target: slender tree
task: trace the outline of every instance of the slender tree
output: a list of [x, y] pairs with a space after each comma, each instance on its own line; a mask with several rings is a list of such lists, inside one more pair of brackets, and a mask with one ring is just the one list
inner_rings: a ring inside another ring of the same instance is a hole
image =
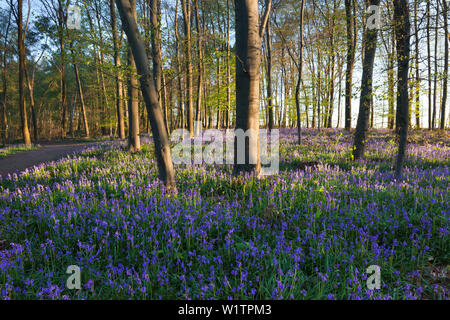
[[438, 80], [438, 58], [437, 54], [438, 50], [439, 34], [439, 12], [440, 10], [439, 5], [439, 1], [436, 1], [436, 11], [435, 28], [435, 32], [434, 61], [434, 78], [433, 83], [434, 81], [433, 96], [433, 104], [432, 113], [431, 128], [434, 129], [436, 128], [437, 102]]
[[266, 36], [267, 48], [266, 52], [267, 58], [267, 70], [266, 68], [267, 74], [267, 100], [268, 122], [268, 127], [269, 131], [272, 131], [274, 126], [273, 102], [272, 91], [273, 93], [272, 84], [272, 41], [270, 23], [270, 19], [268, 20], [266, 31]]
[[118, 122], [118, 135], [120, 139], [125, 139], [125, 130], [124, 111], [122, 90], [123, 82], [120, 70], [121, 63], [120, 46], [117, 28], [117, 21], [115, 8], [114, 4], [114, 0], [110, 0], [110, 11], [111, 25], [112, 37], [114, 49], [114, 64], [116, 69], [115, 76], [116, 103], [117, 116]]
[[5, 31], [2, 37], [3, 39], [1, 44], [3, 53], [2, 54], [1, 68], [2, 78], [2, 107], [0, 115], [0, 124], [1, 138], [3, 145], [6, 145], [8, 140], [8, 119], [7, 115], [8, 95], [7, 88], [8, 90], [8, 74], [7, 76], [8, 68], [8, 48], [9, 32], [11, 25], [11, 8], [8, 12]]
[[191, 139], [194, 137], [193, 108], [193, 80], [192, 55], [192, 50], [191, 46], [192, 44], [191, 21], [192, 11], [191, 0], [181, 0], [184, 28], [185, 36], [186, 40], [185, 49], [186, 74], [187, 96], [188, 122], [188, 127]]
[[[361, 91], [360, 104], [357, 125], [355, 133], [354, 142], [353, 156], [356, 161], [363, 157], [369, 124], [369, 120], [373, 89], [373, 70], [377, 44], [378, 32], [376, 28], [371, 29], [366, 27], [364, 40], [363, 44], [364, 48], [363, 72], [362, 76]], [[368, 4], [378, 6], [381, 0], [370, 0]]]
[[347, 56], [346, 77], [345, 100], [345, 129], [349, 130], [351, 127], [351, 111], [352, 97], [353, 71], [354, 67], [355, 55], [354, 37], [357, 37], [353, 33], [354, 27], [354, 23], [353, 10], [354, 0], [345, 0], [346, 21], [347, 33]]
[[239, 159], [240, 152], [237, 137], [235, 140], [235, 151], [234, 171], [236, 175], [242, 172], [254, 173], [258, 177], [261, 169], [259, 149], [259, 129], [260, 125], [259, 112], [260, 93], [259, 89], [260, 83], [259, 72], [260, 74], [261, 51], [260, 53], [262, 35], [263, 37], [272, 6], [272, 0], [266, 0], [265, 11], [261, 24], [259, 23], [258, 0], [235, 0], [235, 12], [236, 52], [236, 130], [242, 129], [245, 133], [249, 129], [249, 137], [245, 142], [245, 150], [244, 155], [245, 159]]
[[170, 143], [159, 102], [154, 80], [151, 73], [144, 43], [139, 33], [136, 21], [135, 10], [129, 0], [116, 0], [116, 4], [120, 13], [122, 24], [130, 44], [140, 78], [141, 89], [143, 98], [146, 106], [150, 121], [155, 148], [155, 152], [159, 171], [159, 177], [168, 189], [176, 189], [175, 179], [175, 175], [171, 156]]
[[445, 117], [446, 109], [448, 94], [448, 89], [449, 67], [449, 45], [450, 39], [448, 23], [449, 16], [448, 5], [447, 0], [442, 0], [443, 9], [442, 13], [444, 22], [444, 31], [445, 37], [444, 41], [445, 45], [444, 56], [444, 63], [443, 86], [443, 90], [441, 108], [440, 129], [445, 130]]
[[409, 105], [408, 82], [408, 77], [410, 53], [410, 16], [408, 4], [408, 0], [399, 0], [394, 2], [394, 27], [397, 45], [397, 53], [398, 75], [397, 88], [398, 92], [397, 99], [397, 131], [399, 135], [399, 144], [395, 173], [398, 180], [402, 179], [402, 169], [406, 150], [409, 119]]
[[[132, 50], [132, 45], [133, 44], [129, 43], [128, 58], [128, 64], [130, 68], [130, 73], [128, 81], [128, 109], [129, 127], [129, 131], [128, 148], [130, 152], [138, 152], [141, 148], [140, 144], [139, 129], [139, 121], [138, 80], [136, 76], [136, 64], [134, 56]], [[136, 0], [129, 0], [128, 4], [130, 7], [131, 12], [135, 21], [137, 16], [136, 9]], [[123, 25], [125, 23], [122, 11], [120, 12]], [[129, 34], [127, 32], [128, 40], [129, 42], [131, 41]], [[120, 7], [118, 6], [118, 7], [120, 11]], [[125, 25], [124, 27], [126, 32]]]
[[[14, 8], [15, 5], [11, 2], [10, 3], [12, 12], [15, 15], [17, 27], [17, 39], [19, 62], [19, 105], [21, 124], [22, 135], [25, 145], [31, 145], [31, 140], [28, 126], [28, 122], [26, 106], [25, 101], [25, 61], [26, 57], [25, 46], [25, 38], [28, 22], [28, 18], [25, 28], [23, 26], [23, 0], [17, 0], [17, 9]], [[28, 4], [28, 12], [30, 12], [30, 1]]]

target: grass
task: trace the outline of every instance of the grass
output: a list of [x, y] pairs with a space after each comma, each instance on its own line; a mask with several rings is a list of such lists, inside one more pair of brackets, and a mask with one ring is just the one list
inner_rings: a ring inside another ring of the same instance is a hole
[[19, 144], [17, 145], [13, 145], [5, 147], [0, 149], [0, 159], [4, 158], [4, 157], [22, 152], [30, 151], [39, 149], [41, 147], [38, 145], [34, 145], [28, 146], [24, 144]]

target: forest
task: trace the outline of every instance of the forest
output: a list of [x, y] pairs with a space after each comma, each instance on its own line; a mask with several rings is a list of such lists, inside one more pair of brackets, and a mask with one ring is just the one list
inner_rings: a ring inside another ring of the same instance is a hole
[[244, 300], [449, 299], [450, 146], [449, 75], [449, 1], [441, 0], [0, 0], [0, 300], [45, 299], [231, 299]]

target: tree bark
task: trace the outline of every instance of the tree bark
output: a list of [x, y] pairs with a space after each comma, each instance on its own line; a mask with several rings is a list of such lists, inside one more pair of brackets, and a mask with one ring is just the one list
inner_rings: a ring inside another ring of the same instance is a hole
[[177, 120], [179, 120], [179, 128], [185, 128], [185, 124], [183, 104], [183, 98], [182, 83], [181, 79], [182, 75], [182, 71], [180, 53], [180, 36], [178, 30], [178, 12], [179, 0], [176, 0], [176, 4], [174, 24], [176, 40], [176, 55], [177, 67], [178, 97], [179, 109], [178, 113]]
[[[130, 43], [130, 36], [125, 28], [125, 24], [124, 17], [125, 12], [120, 12], [120, 13], [124, 30], [126, 31], [130, 46], [128, 50], [128, 63], [130, 67], [130, 73], [128, 81], [128, 106], [129, 128], [128, 150], [133, 153], [140, 151], [141, 147], [140, 145], [139, 128], [139, 103], [138, 80], [136, 76], [136, 65], [132, 47], [133, 43]], [[130, 7], [130, 15], [131, 13], [135, 22], [137, 18], [136, 7], [136, 0], [129, 0], [128, 3], [121, 5], [126, 8]], [[120, 11], [119, 2], [122, 3], [124, 2], [115, 0], [119, 10]]]
[[238, 158], [238, 141], [235, 137], [235, 150], [234, 173], [237, 174], [247, 172], [259, 176], [261, 168], [259, 145], [259, 93], [260, 77], [259, 79], [261, 56], [261, 38], [264, 33], [271, 7], [271, 0], [266, 0], [266, 7], [264, 17], [261, 24], [259, 23], [258, 0], [235, 0], [235, 10], [236, 50], [236, 129], [245, 131], [250, 130], [249, 137], [245, 142], [245, 159], [242, 164]]
[[184, 28], [186, 41], [185, 48], [186, 60], [185, 58], [186, 66], [186, 75], [187, 95], [188, 123], [188, 127], [191, 139], [194, 137], [193, 109], [193, 81], [192, 58], [192, 51], [191, 44], [192, 46], [191, 21], [191, 15], [192, 13], [190, 0], [181, 0], [182, 9], [183, 15]]
[[420, 51], [419, 47], [420, 43], [419, 33], [418, 18], [418, 4], [419, 0], [415, 0], [414, 5], [414, 13], [415, 35], [415, 69], [416, 73], [415, 78], [415, 112], [416, 128], [420, 128], [420, 85], [421, 81], [420, 78], [419, 57]]
[[60, 98], [61, 120], [61, 137], [64, 138], [66, 134], [66, 116], [67, 108], [66, 85], [65, 58], [65, 52], [64, 33], [63, 29], [64, 29], [65, 16], [64, 13], [62, 0], [58, 0], [58, 14], [57, 12], [58, 20], [58, 34], [60, 50], [61, 67], [60, 68]]
[[439, 29], [439, 1], [436, 1], [436, 10], [435, 31], [435, 43], [434, 50], [435, 54], [434, 59], [434, 78], [433, 83], [434, 81], [433, 98], [433, 106], [432, 113], [431, 128], [434, 129], [436, 128], [436, 124], [437, 104], [437, 100], [438, 72], [438, 59], [437, 55], [438, 47], [439, 35], [438, 37]]
[[398, 114], [397, 122], [399, 138], [399, 144], [395, 173], [397, 180], [402, 179], [402, 169], [406, 151], [409, 117], [408, 75], [410, 54], [410, 22], [408, 0], [400, 0], [394, 2], [394, 27], [397, 45], [398, 80], [398, 85], [397, 106]]
[[345, 0], [346, 21], [347, 31], [347, 56], [346, 77], [345, 100], [345, 129], [350, 131], [351, 127], [351, 115], [352, 93], [353, 71], [355, 58], [354, 37], [357, 36], [353, 34], [354, 25], [353, 24], [354, 22], [352, 6], [353, 2], [352, 0]]
[[[378, 29], [371, 29], [366, 28], [363, 46], [364, 44], [364, 56], [360, 103], [357, 125], [355, 133], [353, 154], [354, 160], [359, 160], [364, 156], [364, 152], [369, 122], [370, 111], [373, 89], [373, 70], [377, 43], [378, 33]], [[370, 0], [369, 5], [379, 5], [380, 0]]]
[[19, 64], [19, 104], [21, 123], [22, 135], [24, 142], [24, 144], [28, 146], [31, 145], [31, 140], [29, 132], [27, 114], [25, 102], [25, 48], [23, 28], [23, 0], [18, 0], [17, 18], [18, 34], [18, 42]]
[[[200, 26], [199, 1], [195, 0], [195, 8], [197, 36], [198, 56], [198, 85], [196, 107], [196, 120], [198, 124], [201, 120], [201, 108], [202, 104], [203, 86], [203, 51], [202, 42], [204, 41], [202, 35], [203, 35], [203, 31]], [[201, 127], [197, 125], [195, 135], [197, 136], [200, 132]]]
[[155, 83], [150, 71], [149, 65], [144, 44], [140, 36], [136, 20], [135, 11], [132, 7], [129, 0], [115, 0], [119, 10], [123, 26], [129, 41], [140, 77], [141, 90], [150, 120], [159, 172], [159, 177], [168, 189], [176, 189], [175, 176], [171, 155], [170, 144], [161, 109], [158, 100], [158, 95], [155, 87]]
[[118, 135], [120, 139], [125, 139], [125, 130], [124, 111], [122, 89], [123, 84], [122, 79], [120, 68], [121, 64], [120, 51], [120, 45], [118, 36], [117, 25], [117, 21], [114, 3], [114, 0], [110, 0], [110, 5], [111, 27], [113, 40], [114, 52], [114, 64], [116, 69], [115, 74], [116, 105], [117, 116], [118, 122]]
[[266, 33], [267, 51], [266, 49], [267, 61], [267, 98], [268, 120], [268, 127], [269, 131], [272, 131], [274, 127], [273, 103], [272, 98], [273, 100], [272, 93], [272, 52], [271, 54], [272, 48], [272, 40], [271, 36], [270, 19], [267, 25]]
[[448, 19], [449, 14], [447, 1], [443, 0], [443, 14], [444, 26], [445, 40], [444, 61], [443, 90], [441, 110], [440, 129], [445, 130], [445, 117], [446, 109], [448, 94], [448, 89], [449, 67], [449, 45], [450, 39], [448, 25]]
[[428, 127], [431, 131], [432, 127], [432, 75], [431, 52], [431, 0], [427, 0], [427, 27], [426, 25], [427, 33], [427, 49], [428, 81]]

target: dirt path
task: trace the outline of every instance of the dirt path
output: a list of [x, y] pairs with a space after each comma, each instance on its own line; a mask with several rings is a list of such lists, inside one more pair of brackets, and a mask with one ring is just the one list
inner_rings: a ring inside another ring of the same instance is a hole
[[26, 169], [45, 162], [54, 161], [59, 159], [66, 155], [88, 146], [97, 144], [96, 142], [84, 143], [73, 143], [68, 142], [64, 143], [44, 144], [37, 150], [23, 152], [8, 156], [4, 158], [0, 159], [0, 178], [9, 174], [22, 172]]

